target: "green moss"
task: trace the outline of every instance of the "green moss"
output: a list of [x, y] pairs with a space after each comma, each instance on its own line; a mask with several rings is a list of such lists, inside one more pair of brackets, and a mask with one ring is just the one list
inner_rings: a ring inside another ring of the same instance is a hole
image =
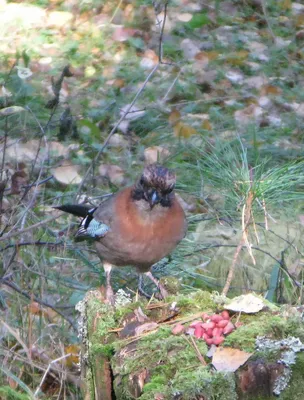
[[200, 366], [193, 371], [185, 369], [181, 369], [176, 375], [171, 384], [171, 392], [173, 396], [181, 393], [183, 400], [192, 400], [200, 396], [201, 396], [209, 400], [237, 400], [234, 377], [232, 373], [211, 372], [206, 367]]
[[104, 338], [108, 335], [108, 331], [116, 326], [116, 322], [114, 316], [114, 312], [112, 308], [108, 305], [103, 303], [97, 298], [92, 298], [89, 300], [87, 310], [88, 322], [88, 326], [94, 331], [92, 334], [90, 339], [92, 344], [96, 343], [100, 343], [102, 338]]
[[191, 310], [192, 313], [195, 313], [196, 310], [204, 312], [205, 311], [214, 311], [217, 309], [217, 305], [214, 302], [211, 297], [211, 293], [210, 293], [206, 291], [196, 291], [190, 295], [184, 296], [181, 295], [177, 296], [175, 300], [177, 301], [177, 306], [183, 308], [183, 311]]
[[136, 302], [130, 303], [122, 307], [120, 307], [115, 310], [114, 317], [118, 324], [122, 321], [125, 316], [129, 314], [135, 310], [139, 307], [141, 307], [143, 308], [145, 304], [145, 303], [144, 299], [142, 302]]
[[177, 295], [176, 294], [180, 291], [181, 286], [181, 282], [176, 277], [170, 276], [165, 276], [160, 278], [160, 283], [165, 287], [169, 294]]
[[241, 321], [245, 323], [228, 336], [225, 341], [225, 346], [236, 347], [242, 350], [252, 352], [255, 348], [255, 343], [257, 336], [269, 336], [275, 339], [280, 339], [288, 336], [289, 335], [295, 336], [303, 338], [304, 334], [303, 325], [299, 322], [298, 318], [286, 319], [278, 315], [271, 315], [268, 313], [261, 313], [261, 315], [245, 316], [241, 318]]
[[[159, 375], [166, 376], [168, 379], [172, 377], [180, 365], [198, 365], [198, 361], [197, 356], [193, 348], [186, 340], [183, 336], [173, 336], [169, 327], [161, 327], [157, 332], [146, 336], [137, 343], [136, 352], [135, 357], [132, 352], [129, 357], [126, 357], [121, 365], [117, 367], [117, 371], [123, 375], [137, 372], [141, 370], [143, 364], [150, 371], [151, 375]], [[202, 341], [196, 343], [202, 355], [207, 353], [207, 345]], [[149, 354], [149, 358], [147, 358], [147, 354]]]
[[168, 381], [166, 377], [157, 375], [158, 376], [153, 376], [149, 382], [145, 384], [145, 385], [143, 389], [143, 393], [140, 397], [140, 400], [149, 400], [154, 397], [154, 395], [158, 393], [162, 393], [164, 395], [169, 395]]
[[96, 343], [91, 346], [91, 354], [98, 355], [96, 354], [100, 354], [110, 358], [114, 355], [114, 345], [112, 344], [100, 344]]

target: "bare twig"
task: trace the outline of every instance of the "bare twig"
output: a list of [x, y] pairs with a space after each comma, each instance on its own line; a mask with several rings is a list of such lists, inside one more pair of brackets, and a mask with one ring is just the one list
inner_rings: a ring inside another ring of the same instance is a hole
[[274, 43], [276, 42], [276, 37], [273, 32], [269, 19], [267, 12], [265, 1], [266, 0], [260, 0], [263, 12], [267, 25], [268, 29]]
[[[3, 232], [1, 232], [0, 236], [0, 242], [3, 241], [10, 239], [16, 236], [18, 236], [24, 233], [29, 232], [32, 230], [40, 227], [46, 225], [52, 221], [53, 221], [63, 215], [64, 214], [59, 214], [61, 215], [54, 216], [46, 219], [28, 227], [21, 230], [10, 232], [4, 235], [3, 234]], [[1, 236], [2, 233], [3, 236]]]
[[11, 280], [1, 279], [0, 282], [1, 283], [7, 286], [16, 291], [25, 297], [30, 300], [33, 300], [40, 304], [52, 309], [53, 310], [59, 315], [65, 319], [73, 328], [76, 332], [78, 331], [75, 322], [60, 311], [55, 307], [32, 294], [31, 295], [21, 289], [13, 282]]
[[193, 347], [196, 353], [198, 358], [202, 365], [206, 366], [207, 364], [199, 350], [192, 336], [190, 336], [191, 343], [189, 340], [187, 337], [187, 336], [184, 335], [185, 340], [186, 340], [191, 347]]
[[31, 365], [32, 363], [31, 357], [30, 353], [30, 350], [20, 336], [19, 332], [11, 327], [1, 318], [0, 319], [0, 323], [16, 340], [22, 347]]
[[[21, 186], [21, 188], [27, 190], [27, 191], [33, 187], [34, 186], [39, 186], [53, 179], [55, 177], [52, 175], [48, 176], [50, 177], [45, 178], [40, 181], [36, 181], [30, 184], [23, 186]], [[10, 191], [11, 191], [12, 188], [10, 187], [4, 190], [5, 192]]]
[[252, 253], [252, 249], [253, 247], [249, 244], [247, 236], [247, 228], [250, 222], [252, 207], [252, 203], [254, 199], [254, 196], [251, 189], [247, 197], [246, 202], [243, 207], [242, 218], [242, 237], [236, 249], [231, 266], [230, 267], [225, 285], [221, 294], [226, 296], [229, 290], [235, 272], [237, 260], [241, 250], [244, 245], [245, 244], [252, 259], [255, 266], [255, 260]]
[[72, 354], [73, 353], [68, 353], [56, 359], [51, 361], [48, 366], [43, 376], [39, 385], [34, 394], [35, 397], [38, 396], [39, 393], [46, 377], [53, 365], [66, 358], [71, 356]]

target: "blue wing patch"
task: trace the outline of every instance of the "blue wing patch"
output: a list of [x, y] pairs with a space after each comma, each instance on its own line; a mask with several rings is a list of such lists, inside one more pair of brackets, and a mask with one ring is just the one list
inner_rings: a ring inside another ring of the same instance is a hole
[[76, 234], [76, 237], [91, 237], [95, 239], [101, 238], [104, 237], [109, 230], [110, 228], [105, 224], [101, 222], [94, 219], [93, 215], [96, 208], [94, 208], [88, 211], [88, 215], [83, 219]]

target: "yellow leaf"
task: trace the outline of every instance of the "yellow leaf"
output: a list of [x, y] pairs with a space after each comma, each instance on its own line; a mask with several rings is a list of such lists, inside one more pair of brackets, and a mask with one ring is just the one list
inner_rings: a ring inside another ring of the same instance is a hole
[[215, 367], [217, 371], [225, 371], [234, 372], [242, 365], [248, 360], [253, 353], [248, 353], [240, 350], [228, 347], [224, 348], [218, 347], [213, 355], [212, 362], [213, 366]]
[[272, 95], [278, 95], [282, 93], [282, 92], [281, 88], [271, 85], [263, 85], [260, 92], [261, 96], [266, 96], [271, 94]]
[[125, 80], [121, 78], [118, 78], [114, 80], [113, 86], [117, 88], [123, 88], [125, 85]]
[[180, 112], [175, 109], [170, 113], [170, 114], [168, 119], [170, 124], [173, 126], [180, 121], [181, 117], [181, 116]]
[[247, 59], [249, 54], [249, 51], [243, 50], [239, 50], [241, 51], [234, 52], [227, 55], [226, 60], [229, 63], [234, 66], [238, 66], [243, 64]]
[[304, 26], [304, 14], [298, 14], [300, 15], [296, 15], [295, 18], [295, 24], [297, 28], [300, 28]]
[[292, 1], [290, 0], [281, 0], [279, 4], [279, 5], [282, 10], [286, 10], [286, 11], [291, 9], [292, 3]]
[[193, 135], [197, 134], [197, 132], [192, 126], [185, 124], [182, 122], [178, 122], [174, 127], [174, 132], [175, 136], [179, 137], [188, 138], [192, 136]]
[[41, 314], [43, 310], [39, 303], [33, 301], [33, 302], [30, 303], [28, 307], [29, 312], [34, 315], [39, 315]]
[[218, 51], [212, 50], [210, 51], [206, 51], [205, 53], [209, 60], [210, 61], [215, 60], [219, 57], [220, 53]]
[[210, 131], [211, 129], [212, 131], [212, 126], [209, 120], [207, 119], [205, 119], [202, 123], [201, 128], [202, 126], [202, 129]]
[[67, 367], [71, 368], [73, 365], [79, 363], [79, 359], [80, 347], [77, 345], [73, 344], [66, 347], [65, 348], [65, 354], [67, 354], [71, 353], [71, 355], [70, 356], [66, 358], [66, 363]]

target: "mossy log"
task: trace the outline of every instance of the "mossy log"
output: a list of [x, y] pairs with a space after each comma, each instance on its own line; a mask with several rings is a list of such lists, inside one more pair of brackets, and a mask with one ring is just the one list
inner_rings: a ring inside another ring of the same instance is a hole
[[[286, 369], [280, 360], [281, 349], [274, 351], [256, 349], [256, 337], [261, 336], [278, 340], [284, 338], [295, 337], [304, 342], [304, 326], [300, 309], [295, 307], [276, 307], [266, 302], [263, 310], [254, 314], [231, 313], [232, 322], [237, 322], [237, 329], [226, 337], [222, 347], [230, 347], [253, 353], [248, 361], [235, 372], [218, 371], [214, 368], [208, 355], [208, 347], [204, 341], [183, 333], [178, 335], [172, 333], [173, 327], [179, 322], [186, 326], [195, 320], [200, 319], [203, 312], [214, 313], [223, 310], [218, 297], [202, 290], [191, 294], [172, 296], [165, 303], [156, 301], [148, 302], [144, 299], [136, 299], [130, 300], [123, 296], [119, 299], [121, 304], [114, 309], [104, 303], [104, 297], [100, 291], [89, 292], [78, 308], [81, 312], [81, 334], [83, 338], [82, 364], [84, 388], [84, 399], [89, 400], [129, 400], [133, 399], [148, 400], [249, 400], [284, 399], [282, 400], [304, 399], [304, 354], [300, 352], [296, 354], [294, 363], [291, 367], [289, 377], [286, 378]], [[273, 395], [274, 387], [282, 379], [282, 389], [277, 397]], [[284, 378], [288, 380], [288, 385], [284, 383]]]

